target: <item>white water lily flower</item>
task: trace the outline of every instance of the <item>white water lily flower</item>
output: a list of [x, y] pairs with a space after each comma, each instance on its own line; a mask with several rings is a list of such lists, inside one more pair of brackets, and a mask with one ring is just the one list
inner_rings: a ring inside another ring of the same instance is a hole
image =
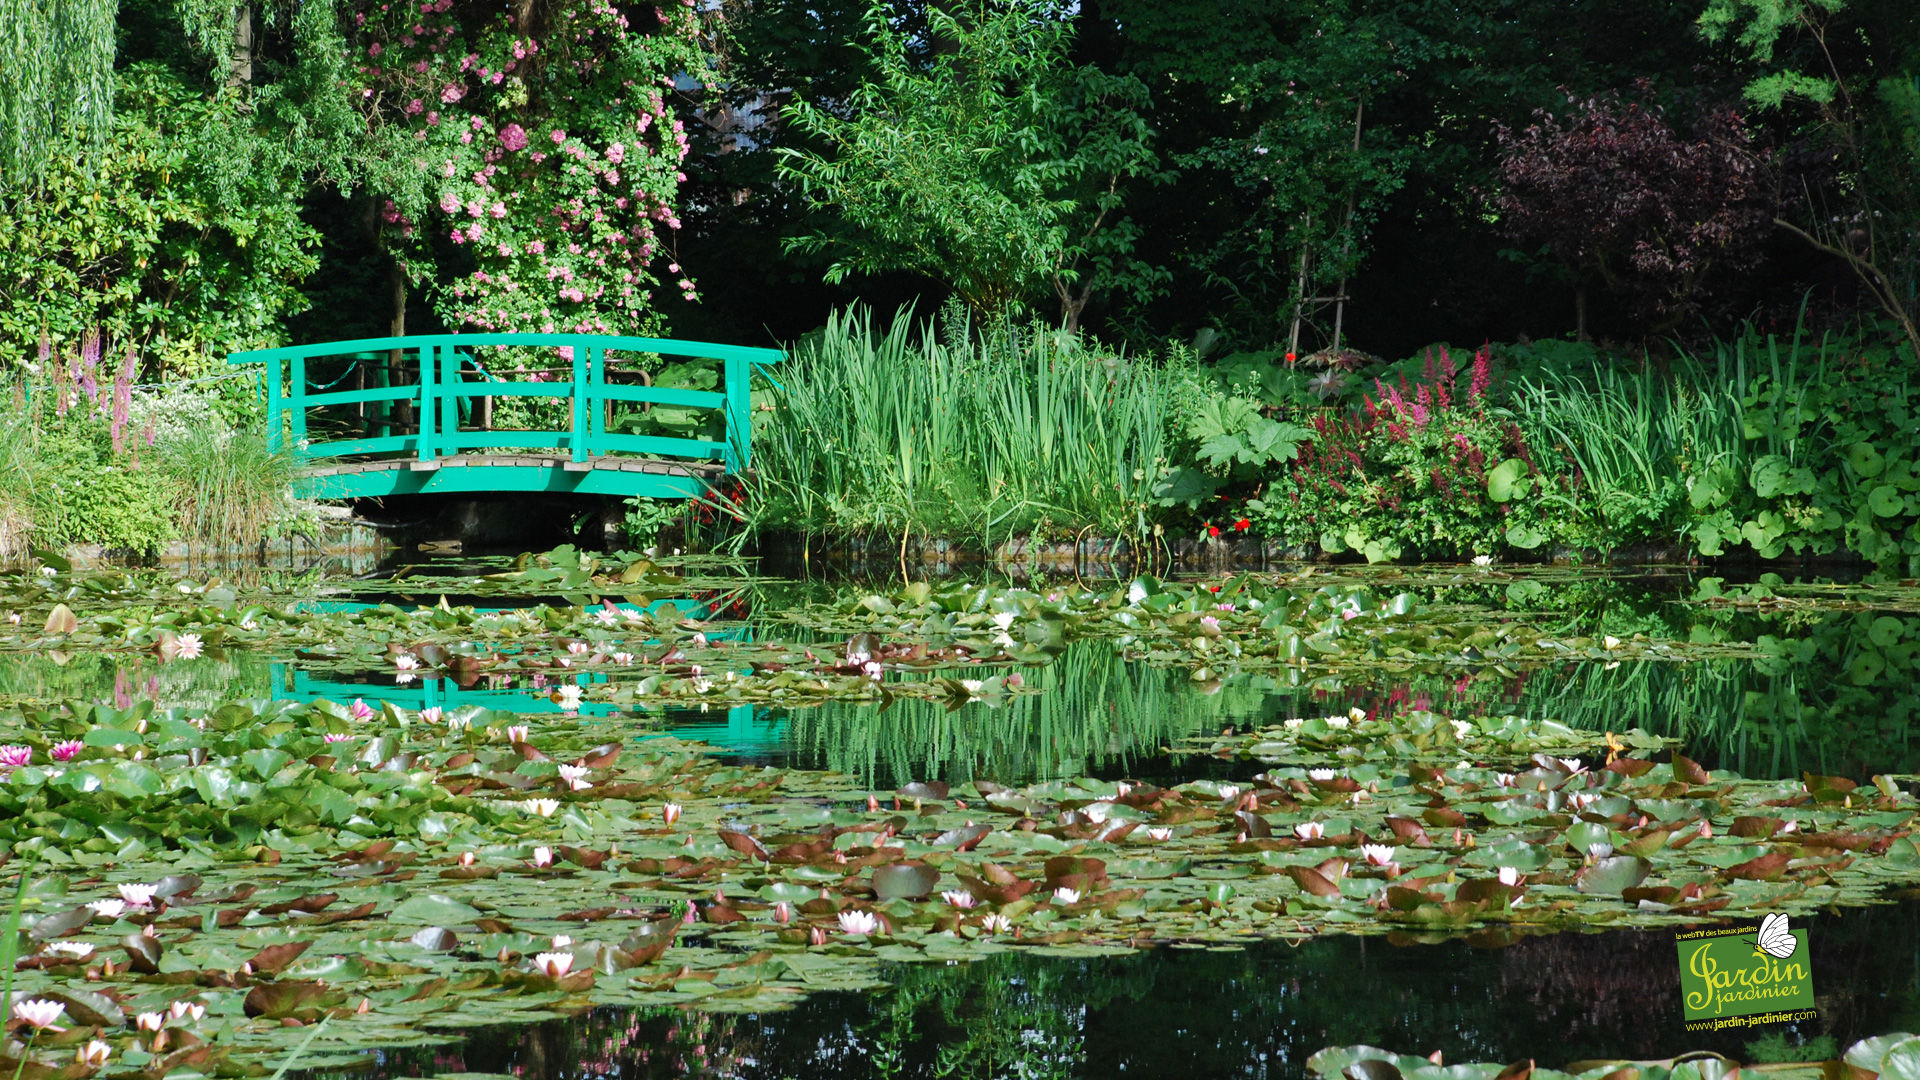
[[510, 744], [517, 745], [529, 741], [530, 727], [526, 725], [510, 725], [506, 730], [506, 735]]
[[942, 899], [950, 906], [962, 909], [969, 909], [975, 907], [978, 900], [967, 890], [953, 890], [942, 893]]
[[396, 668], [403, 671], [414, 670], [420, 667], [419, 661], [411, 654], [401, 653], [394, 657], [394, 664]]
[[94, 953], [96, 947], [91, 944], [80, 942], [56, 942], [48, 945], [46, 949], [48, 953], [66, 958], [77, 959], [85, 959]]
[[417, 715], [421, 722], [427, 724], [434, 724], [441, 721], [443, 714], [443, 709], [438, 706], [430, 706], [420, 709]]
[[122, 884], [117, 887], [121, 897], [130, 907], [144, 907], [150, 905], [157, 887], [150, 884]]
[[1352, 722], [1357, 723], [1363, 722], [1367, 719], [1369, 714], [1364, 710], [1357, 707], [1349, 708], [1348, 717]]
[[594, 618], [603, 626], [612, 626], [619, 620], [620, 616], [617, 612], [603, 607], [594, 612]]
[[143, 1031], [158, 1032], [164, 1024], [165, 1018], [161, 1012], [146, 1012], [138, 1015], [136, 1019], [137, 1028]]
[[961, 679], [959, 681], [962, 687], [971, 695], [977, 695], [980, 691], [984, 683], [984, 680], [977, 680]]
[[86, 906], [90, 908], [100, 917], [108, 919], [117, 918], [126, 911], [128, 905], [124, 900], [116, 899], [89, 901]]
[[1496, 773], [1495, 780], [1497, 786], [1507, 788], [1513, 787], [1516, 780], [1514, 773], [1502, 773]]
[[561, 804], [556, 800], [547, 798], [534, 798], [523, 801], [520, 805], [528, 812], [544, 818], [550, 818], [556, 814]]
[[558, 979], [568, 974], [574, 961], [574, 955], [566, 952], [543, 952], [535, 956], [533, 962], [534, 970], [551, 978]]
[[982, 921], [982, 928], [991, 933], [1006, 933], [1012, 930], [1012, 922], [1008, 917], [998, 914], [993, 914], [985, 917]]
[[1623, 643], [1620, 638], [1610, 636], [1603, 637], [1603, 647], [1607, 650], [1611, 651], [1620, 648]]
[[1584, 811], [1598, 801], [1599, 796], [1591, 793], [1575, 793], [1570, 798], [1572, 805], [1578, 810]]
[[176, 1000], [170, 1004], [169, 1011], [173, 1019], [186, 1018], [197, 1022], [205, 1017], [206, 1007], [203, 1003], [187, 1000]]
[[1466, 739], [1473, 733], [1474, 729], [1472, 724], [1466, 721], [1457, 719], [1450, 721], [1457, 739]]
[[1297, 837], [1303, 840], [1312, 840], [1324, 838], [1324, 825], [1316, 821], [1310, 821], [1295, 825], [1294, 830]]
[[1473, 557], [1472, 564], [1477, 567], [1483, 569], [1491, 567], [1494, 563], [1494, 559], [1492, 555], [1486, 554], [1481, 554]]
[[617, 664], [625, 666], [635, 663], [635, 655], [629, 652], [622, 651], [612, 654], [612, 660]]
[[567, 648], [569, 655], [577, 657], [587, 655], [591, 649], [587, 643], [578, 641], [568, 643]]
[[16, 1002], [11, 1011], [16, 1018], [37, 1029], [44, 1030], [48, 1029], [59, 1030], [55, 1026], [64, 1014], [65, 1005], [59, 1002], [43, 999], [27, 999]]
[[1299, 729], [1304, 723], [1304, 718], [1293, 718], [1285, 721], [1284, 727], [1290, 731]]
[[668, 826], [675, 824], [681, 815], [683, 808], [680, 804], [669, 802], [662, 805], [662, 817]]
[[1170, 839], [1172, 835], [1172, 829], [1167, 827], [1151, 827], [1145, 830], [1147, 836], [1151, 839], [1157, 842], [1164, 842]]
[[548, 847], [542, 846], [533, 849], [532, 862], [535, 867], [544, 868], [553, 866], [553, 850]]
[[1325, 718], [1324, 722], [1331, 728], [1338, 730], [1345, 729], [1349, 726], [1349, 720], [1347, 717], [1335, 716], [1330, 716]]
[[97, 1069], [105, 1066], [111, 1057], [112, 1049], [109, 1043], [96, 1039], [90, 1041], [76, 1051], [75, 1060], [80, 1067]]
[[838, 917], [839, 930], [850, 935], [869, 935], [874, 933], [879, 925], [877, 917], [872, 912], [853, 910], [839, 912]]
[[573, 711], [578, 709], [583, 699], [583, 692], [580, 686], [573, 684], [563, 684], [557, 688], [555, 692], [559, 703], [564, 710]]
[[1052, 896], [1053, 900], [1059, 903], [1071, 905], [1080, 902], [1082, 895], [1078, 890], [1066, 887], [1055, 888]]
[[176, 654], [181, 660], [191, 660], [200, 657], [203, 651], [203, 640], [198, 634], [182, 634], [175, 638]]
[[1510, 887], [1518, 887], [1522, 878], [1517, 868], [1510, 866], [1501, 866], [1498, 870], [1498, 879], [1502, 885]]
[[1559, 758], [1558, 761], [1571, 774], [1577, 775], [1586, 771], [1586, 766], [1577, 758]]
[[1329, 768], [1317, 768], [1308, 770], [1308, 775], [1311, 780], [1322, 782], [1334, 780], [1336, 774], [1336, 770]]
[[1220, 798], [1224, 800], [1230, 800], [1236, 798], [1241, 789], [1236, 785], [1221, 785], [1217, 790]]
[[553, 949], [558, 950], [566, 948], [572, 945], [574, 940], [568, 935], [556, 935], [552, 937], [552, 945]]
[[566, 781], [572, 790], [584, 790], [594, 786], [583, 778], [591, 771], [583, 766], [562, 764], [558, 768], [558, 773], [562, 779]]
[[1611, 856], [1614, 850], [1613, 845], [1605, 843], [1588, 844], [1586, 850], [1589, 856], [1594, 859], [1602, 859]]
[[1001, 612], [993, 615], [991, 621], [996, 628], [1001, 631], [1007, 631], [1016, 620], [1016, 614], [1009, 612]]
[[1395, 847], [1391, 845], [1364, 844], [1362, 848], [1362, 854], [1370, 866], [1383, 867], [1392, 865]]

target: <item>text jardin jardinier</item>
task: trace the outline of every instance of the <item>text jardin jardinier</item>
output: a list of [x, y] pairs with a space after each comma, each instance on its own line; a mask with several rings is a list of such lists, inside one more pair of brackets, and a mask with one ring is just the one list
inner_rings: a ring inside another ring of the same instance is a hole
[[1791, 931], [1799, 946], [1789, 959], [1778, 959], [1754, 949], [1750, 938], [1741, 937], [1757, 932], [1755, 927], [1736, 927], [1677, 934], [1686, 1020], [1814, 1006], [1805, 930]]

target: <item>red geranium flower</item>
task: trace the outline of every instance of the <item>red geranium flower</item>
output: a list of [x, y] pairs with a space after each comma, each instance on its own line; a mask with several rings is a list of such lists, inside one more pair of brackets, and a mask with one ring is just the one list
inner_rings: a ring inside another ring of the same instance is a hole
[[1250, 520], [1243, 518], [1235, 522], [1233, 527], [1238, 531], [1245, 531], [1250, 528]]
[[1206, 526], [1209, 537], [1219, 537], [1221, 530], [1217, 526], [1210, 524]]

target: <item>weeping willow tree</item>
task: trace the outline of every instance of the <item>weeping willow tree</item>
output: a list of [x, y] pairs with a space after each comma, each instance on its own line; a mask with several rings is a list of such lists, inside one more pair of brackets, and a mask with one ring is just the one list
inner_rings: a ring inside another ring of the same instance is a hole
[[0, 104], [0, 180], [13, 184], [38, 175], [52, 150], [58, 133], [67, 128], [85, 132], [97, 146], [111, 128], [117, 0], [0, 0]]

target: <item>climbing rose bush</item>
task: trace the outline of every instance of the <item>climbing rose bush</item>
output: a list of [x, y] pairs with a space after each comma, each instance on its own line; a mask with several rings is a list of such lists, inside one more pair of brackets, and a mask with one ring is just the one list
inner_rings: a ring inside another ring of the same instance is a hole
[[653, 296], [668, 282], [685, 299], [697, 299], [696, 287], [672, 258], [671, 232], [680, 227], [674, 201], [689, 140], [668, 105], [676, 74], [701, 70], [693, 12], [682, 4], [622, 8], [561, 0], [503, 6], [430, 0], [366, 8], [355, 16], [354, 43], [361, 104], [370, 121], [396, 126], [413, 142], [417, 186], [385, 200], [384, 221], [414, 280], [437, 279], [439, 312], [450, 325], [496, 331], [644, 333], [654, 328]]

